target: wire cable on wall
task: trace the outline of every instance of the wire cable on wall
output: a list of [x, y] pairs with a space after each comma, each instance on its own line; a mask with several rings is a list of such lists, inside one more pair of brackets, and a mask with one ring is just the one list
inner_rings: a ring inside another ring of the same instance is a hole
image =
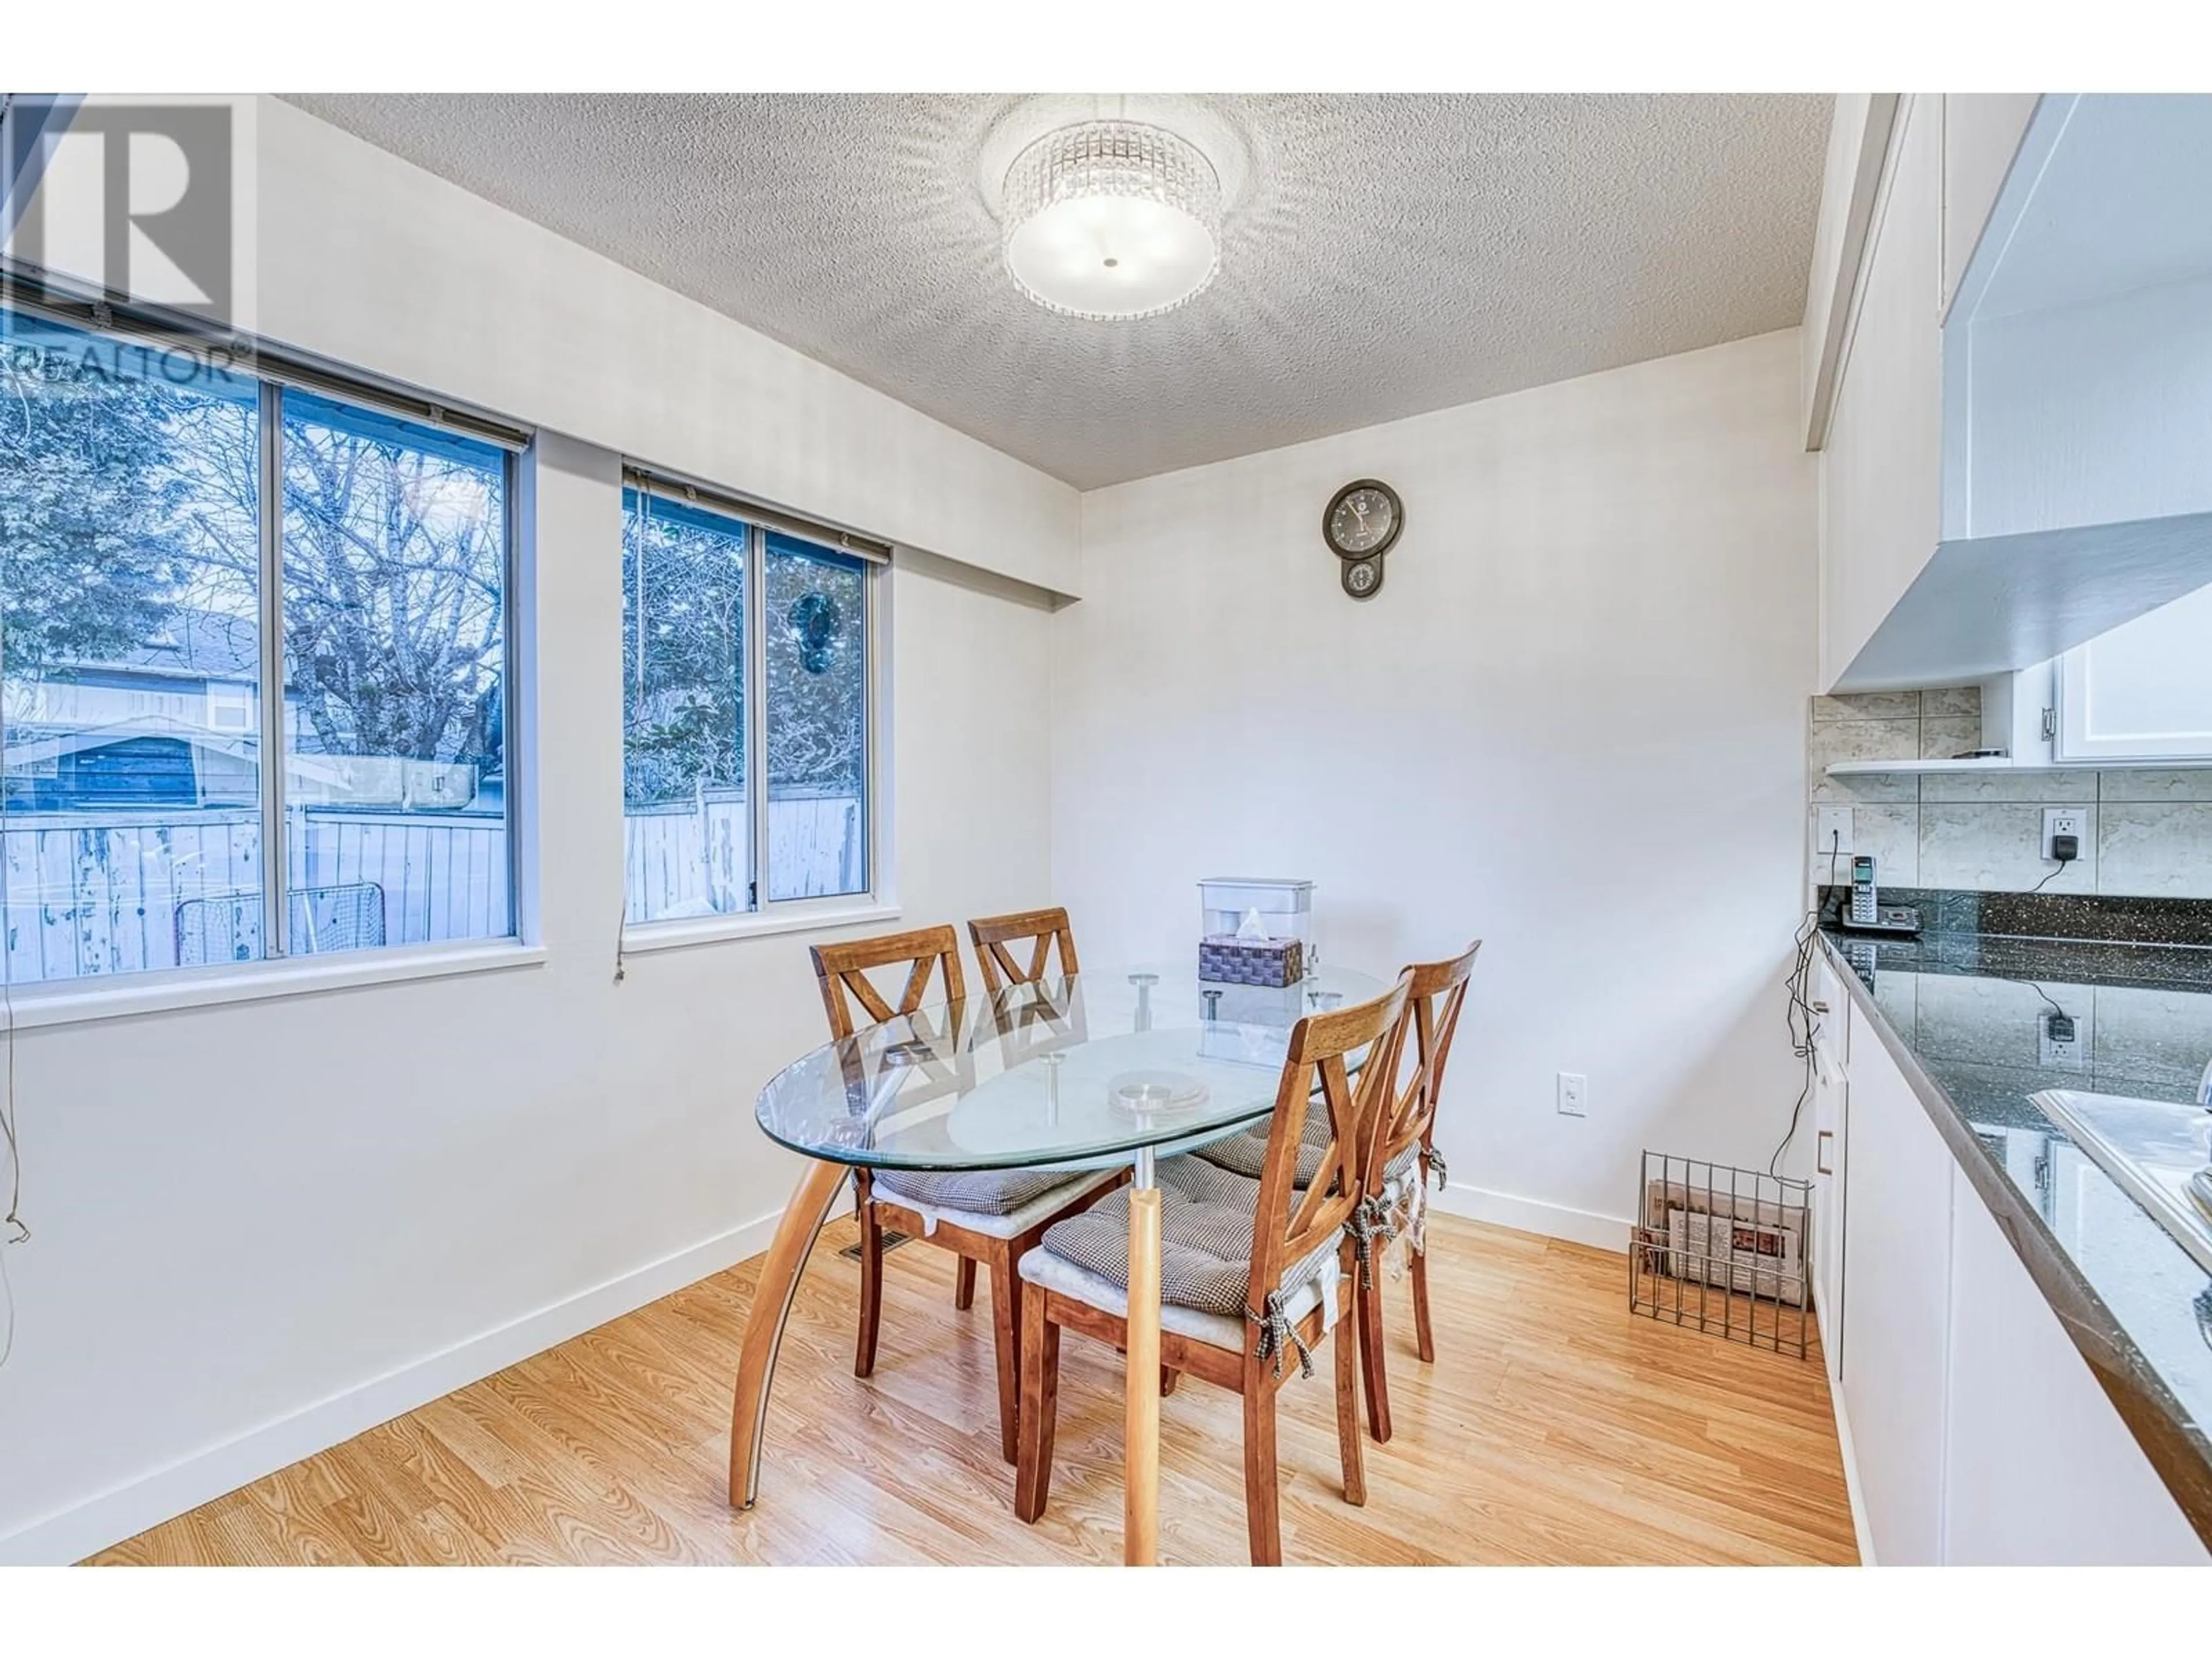
[[1814, 1007], [1809, 997], [1810, 970], [1817, 945], [1820, 912], [1826, 888], [1837, 885], [1837, 861], [1840, 855], [1840, 835], [1832, 830], [1827, 884], [1815, 891], [1811, 906], [1793, 939], [1794, 963], [1787, 981], [1786, 1021], [1794, 1055], [1803, 1066], [1803, 1080], [1784, 1134], [1770, 1159], [1768, 1175], [1778, 1175], [1779, 1164], [1796, 1133], [1814, 1083], [1820, 1010]]

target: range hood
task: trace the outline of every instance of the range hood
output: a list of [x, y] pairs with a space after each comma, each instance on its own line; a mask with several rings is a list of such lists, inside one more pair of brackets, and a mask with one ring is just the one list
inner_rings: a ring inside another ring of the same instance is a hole
[[2033, 667], [2212, 582], [2212, 510], [2168, 517], [1946, 539], [1837, 683], [1839, 691], [1867, 691], [1969, 683]]

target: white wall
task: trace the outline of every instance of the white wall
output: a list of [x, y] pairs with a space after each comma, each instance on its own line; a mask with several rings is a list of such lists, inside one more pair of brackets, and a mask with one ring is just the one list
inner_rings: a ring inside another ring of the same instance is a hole
[[[751, 1121], [760, 1085], [823, 1034], [802, 933], [631, 957], [623, 984], [611, 975], [623, 894], [618, 458], [614, 449], [549, 436], [535, 471], [535, 720], [544, 965], [18, 1032], [13, 1064], [32, 1243], [8, 1252], [18, 1317], [14, 1355], [0, 1370], [0, 1561], [76, 1557], [763, 1248], [794, 1170]], [[1073, 491], [280, 106], [264, 112], [262, 317], [290, 340], [552, 427], [587, 428], [611, 387], [629, 451], [984, 565], [1001, 546], [1074, 542]], [[1046, 683], [1053, 617], [1039, 593], [982, 571], [902, 550], [890, 580], [897, 884], [906, 915], [919, 923], [1031, 906], [1049, 895], [1048, 711], [1009, 689]], [[422, 256], [404, 281], [360, 242], [376, 226]], [[321, 258], [292, 241], [329, 236]]]
[[[1053, 885], [1098, 961], [1182, 948], [1195, 933], [1197, 878], [1237, 872], [1313, 877], [1325, 958], [1380, 970], [1486, 940], [1439, 1127], [1461, 1207], [1621, 1246], [1633, 1196], [1639, 1147], [1765, 1164], [1801, 1082], [1784, 1036], [1782, 988], [1802, 877], [1802, 709], [1814, 676], [1814, 460], [1802, 453], [1796, 331], [1791, 331], [1085, 495], [1084, 601], [1055, 618]], [[1362, 605], [1344, 598], [1317, 529], [1332, 490], [1364, 475], [1398, 487], [1408, 515], [1381, 596]], [[1588, 1119], [1555, 1114], [1555, 1073], [1589, 1075]]]

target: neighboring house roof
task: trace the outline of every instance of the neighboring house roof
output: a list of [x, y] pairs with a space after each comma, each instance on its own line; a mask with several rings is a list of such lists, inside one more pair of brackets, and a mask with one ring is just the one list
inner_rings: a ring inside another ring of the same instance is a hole
[[66, 668], [131, 672], [199, 679], [254, 680], [258, 672], [258, 619], [254, 617], [183, 606], [172, 608], [163, 626], [151, 637], [132, 649], [108, 658], [76, 659], [58, 665]]

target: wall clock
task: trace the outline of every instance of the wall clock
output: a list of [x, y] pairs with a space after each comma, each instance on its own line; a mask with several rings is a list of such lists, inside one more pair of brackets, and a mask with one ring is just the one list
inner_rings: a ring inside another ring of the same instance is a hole
[[1323, 539], [1340, 561], [1340, 577], [1344, 592], [1356, 599], [1370, 599], [1383, 585], [1383, 557], [1398, 538], [1405, 522], [1402, 503], [1395, 490], [1376, 479], [1360, 479], [1346, 484], [1332, 497], [1322, 516]]

